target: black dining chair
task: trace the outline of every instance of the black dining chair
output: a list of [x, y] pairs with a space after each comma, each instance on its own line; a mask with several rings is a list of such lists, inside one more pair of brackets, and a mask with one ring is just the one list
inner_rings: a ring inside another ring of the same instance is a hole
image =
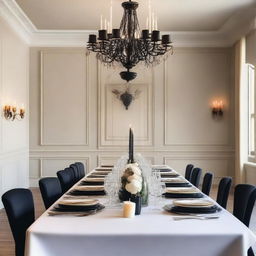
[[235, 187], [234, 196], [234, 206], [233, 213], [235, 217], [236, 217], [248, 227], [249, 227], [249, 225], [252, 213], [256, 198], [256, 187], [252, 185], [246, 184], [240, 184]]
[[211, 189], [213, 178], [213, 173], [208, 172], [206, 173], [205, 174], [203, 179], [202, 188], [202, 192], [207, 195], [209, 196]]
[[232, 182], [232, 178], [230, 177], [225, 177], [221, 179], [219, 183], [217, 195], [217, 199], [216, 200], [218, 204], [222, 206], [222, 207], [226, 209], [228, 199], [231, 186]]
[[46, 177], [48, 178], [43, 178], [39, 180], [39, 186], [41, 194], [44, 204], [45, 208], [47, 209], [55, 202], [60, 198], [62, 194], [62, 190], [59, 179], [56, 177]]
[[72, 168], [66, 168], [63, 170], [61, 170], [57, 172], [57, 175], [61, 185], [63, 195], [66, 192], [73, 186], [74, 182], [74, 175], [72, 170], [70, 169]]
[[74, 174], [74, 183], [78, 182], [80, 179], [80, 173], [78, 168], [76, 164], [71, 164], [70, 167]]
[[[235, 187], [234, 196], [234, 202], [233, 215], [236, 217], [248, 227], [249, 227], [251, 217], [256, 199], [256, 187], [252, 185], [246, 184], [240, 184]], [[253, 248], [249, 248], [247, 256], [253, 256], [255, 255], [252, 249]]]
[[191, 177], [192, 171], [194, 167], [194, 165], [190, 164], [189, 163], [186, 167], [185, 174], [185, 180], [186, 178], [189, 182], [191, 179]]
[[85, 167], [83, 163], [81, 162], [77, 162], [74, 164], [78, 167], [79, 173], [79, 177], [80, 179], [84, 177], [85, 175]]
[[200, 186], [199, 185], [202, 172], [202, 169], [200, 168], [194, 168], [192, 171], [190, 182], [196, 187]]
[[5, 208], [8, 219], [14, 239], [15, 243], [15, 252], [16, 256], [23, 256], [24, 254], [25, 245], [26, 231], [30, 225], [34, 222], [35, 218], [34, 209], [34, 203], [32, 194], [29, 189], [17, 188], [19, 189], [13, 189], [8, 191], [2, 195], [2, 201]]

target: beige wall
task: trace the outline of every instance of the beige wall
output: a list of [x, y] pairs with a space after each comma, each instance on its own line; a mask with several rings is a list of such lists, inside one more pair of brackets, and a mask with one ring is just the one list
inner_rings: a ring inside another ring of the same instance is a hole
[[[53, 176], [60, 169], [75, 161], [83, 161], [90, 170], [97, 165], [115, 163], [118, 157], [127, 151], [128, 133], [129, 123], [133, 126], [135, 134], [135, 151], [143, 153], [150, 162], [157, 164], [165, 163], [183, 172], [187, 163], [192, 163], [214, 173], [216, 178], [227, 175], [234, 176], [234, 93], [232, 78], [231, 48], [176, 48], [173, 56], [153, 69], [141, 66], [137, 68], [139, 77], [132, 83], [132, 90], [139, 89], [141, 93], [130, 106], [129, 110], [125, 110], [122, 104], [112, 93], [112, 89], [122, 89], [125, 83], [119, 79], [119, 69], [109, 69], [97, 63], [95, 55], [86, 55], [85, 48], [30, 48], [30, 177], [31, 185], [36, 185], [39, 178], [43, 176]], [[214, 120], [211, 115], [210, 102], [216, 98], [222, 98], [225, 103], [224, 115], [222, 120]]]
[[28, 90], [29, 52], [29, 48], [13, 31], [0, 16], [0, 93], [1, 111], [4, 104], [16, 102], [19, 105], [24, 104], [27, 111], [24, 121], [8, 121], [3, 118], [2, 111], [0, 117], [0, 194], [3, 194], [7, 190], [18, 187], [28, 187], [29, 183], [28, 174], [29, 170], [28, 161], [28, 145], [29, 113], [28, 109], [29, 105]]

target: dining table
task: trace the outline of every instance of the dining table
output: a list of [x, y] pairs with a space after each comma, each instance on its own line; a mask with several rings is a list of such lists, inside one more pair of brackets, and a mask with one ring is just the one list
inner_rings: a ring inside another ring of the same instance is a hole
[[[67, 214], [53, 216], [49, 215], [50, 208], [43, 213], [27, 230], [25, 256], [32, 256], [122, 256], [165, 256], [169, 255], [178, 256], [246, 256], [248, 248], [256, 244], [256, 235], [228, 211], [222, 208], [218, 213], [218, 218], [209, 219], [199, 218], [189, 218], [191, 215], [184, 215], [184, 219], [177, 220], [177, 214], [166, 211], [161, 207], [172, 203], [173, 199], [169, 198], [163, 198], [159, 201], [160, 207], [157, 209], [150, 204], [142, 209], [141, 214], [131, 218], [124, 218], [122, 204], [118, 207], [107, 207], [101, 211], [95, 214], [87, 216], [79, 216]], [[104, 205], [107, 201], [107, 196], [97, 196], [96, 198]], [[85, 176], [91, 175], [95, 170], [94, 169]], [[67, 195], [65, 194], [58, 200], [61, 200]], [[203, 196], [211, 200], [211, 198]]]

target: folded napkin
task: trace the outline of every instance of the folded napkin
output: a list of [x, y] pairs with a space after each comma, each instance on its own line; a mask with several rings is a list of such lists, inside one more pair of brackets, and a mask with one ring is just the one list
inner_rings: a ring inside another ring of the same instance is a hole
[[177, 194], [181, 193], [182, 194], [188, 194], [199, 193], [199, 190], [193, 187], [173, 187], [171, 188], [166, 188], [166, 193], [170, 193]]
[[100, 186], [94, 185], [96, 186], [79, 186], [75, 187], [75, 190], [78, 191], [104, 191], [104, 186]]
[[105, 176], [109, 174], [111, 172], [101, 171], [92, 171], [91, 174], [94, 175], [100, 175]]
[[90, 174], [92, 175], [87, 176], [87, 178], [104, 178], [107, 176], [103, 174], [104, 175], [100, 174], [92, 174], [94, 175]]
[[97, 205], [99, 202], [99, 200], [93, 199], [63, 199], [59, 201], [58, 200], [58, 204], [62, 205], [75, 206], [86, 206]]
[[91, 182], [104, 182], [104, 179], [106, 178], [102, 177], [97, 177], [95, 178], [87, 177], [82, 180], [82, 181]]
[[194, 208], [198, 207], [202, 208], [203, 207], [211, 207], [215, 205], [214, 202], [206, 199], [194, 199], [190, 200], [189, 199], [185, 200], [174, 200], [173, 203], [174, 206], [185, 207], [194, 207]]
[[167, 165], [152, 165], [152, 169], [158, 169], [165, 168], [169, 168], [169, 166]]
[[187, 182], [184, 178], [180, 177], [175, 177], [171, 178], [161, 178], [161, 181], [167, 183], [187, 183]]

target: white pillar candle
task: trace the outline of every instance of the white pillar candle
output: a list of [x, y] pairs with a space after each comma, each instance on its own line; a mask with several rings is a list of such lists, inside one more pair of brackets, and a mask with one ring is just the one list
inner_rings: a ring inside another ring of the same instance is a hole
[[123, 217], [127, 218], [131, 218], [135, 216], [135, 204], [134, 202], [126, 201], [125, 201], [123, 205]]

